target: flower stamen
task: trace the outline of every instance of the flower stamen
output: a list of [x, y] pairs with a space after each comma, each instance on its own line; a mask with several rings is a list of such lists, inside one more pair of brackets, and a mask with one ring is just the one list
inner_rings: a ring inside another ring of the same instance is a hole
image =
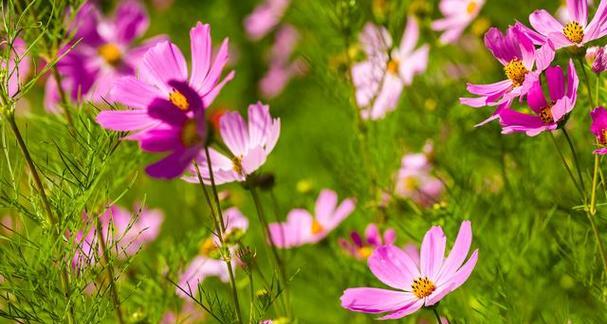
[[520, 86], [524, 82], [526, 74], [529, 72], [520, 59], [512, 59], [508, 64], [504, 66], [504, 71], [507, 77], [513, 84], [516, 87]]
[[185, 147], [190, 147], [201, 142], [202, 140], [201, 136], [198, 133], [198, 128], [195, 120], [189, 119], [184, 124], [182, 129], [180, 138], [182, 143]]
[[314, 234], [318, 234], [323, 232], [324, 230], [324, 228], [315, 218], [312, 223], [311, 229], [311, 233]]
[[173, 89], [169, 94], [169, 99], [172, 104], [181, 110], [184, 111], [188, 110], [190, 105], [186, 97], [179, 91], [175, 89]]
[[118, 45], [114, 43], [105, 43], [98, 48], [98, 55], [105, 60], [105, 62], [112, 66], [118, 66], [122, 60], [122, 53]]
[[397, 59], [393, 58], [387, 64], [387, 71], [392, 74], [398, 74], [399, 69], [399, 65], [400, 63]]
[[552, 114], [551, 108], [549, 105], [548, 107], [542, 108], [538, 114], [542, 121], [543, 122], [546, 124], [550, 124], [554, 123], [554, 120]]
[[574, 43], [579, 44], [583, 41], [584, 35], [584, 31], [581, 25], [577, 22], [573, 21], [565, 25], [563, 29], [563, 33], [565, 37], [569, 40]]
[[424, 278], [419, 278], [415, 279], [413, 284], [412, 285], [413, 294], [419, 299], [421, 299], [430, 296], [436, 289], [436, 288], [435, 284], [426, 277], [422, 277]]
[[471, 15], [472, 14], [476, 11], [478, 7], [478, 3], [474, 0], [469, 2], [466, 8], [466, 12]]

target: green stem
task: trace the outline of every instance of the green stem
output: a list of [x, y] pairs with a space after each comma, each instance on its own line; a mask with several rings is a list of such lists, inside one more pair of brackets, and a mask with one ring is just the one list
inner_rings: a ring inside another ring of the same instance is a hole
[[442, 324], [441, 318], [439, 313], [438, 310], [438, 305], [436, 305], [432, 307], [431, 308], [438, 324]]
[[580, 65], [587, 89], [588, 93], [589, 100], [593, 108], [594, 106], [595, 108], [595, 103], [592, 97], [592, 92], [591, 88], [590, 81], [587, 74], [584, 62], [582, 58], [579, 58], [578, 60]]
[[[579, 161], [577, 155], [573, 142], [565, 128], [566, 127], [562, 127], [561, 129], [566, 138], [567, 141], [570, 149], [573, 156], [574, 163], [576, 167], [577, 172], [583, 192], [585, 193], [585, 187], [586, 189], [584, 182]], [[583, 196], [585, 200], [585, 194]]]
[[580, 187], [567, 162], [562, 152], [559, 147], [557, 142], [552, 132], [547, 132], [549, 133], [551, 138], [560, 157], [562, 162], [568, 173], [577, 190], [581, 197], [584, 197], [583, 191]]
[[589, 213], [586, 213], [587, 215], [592, 228], [593, 232], [602, 261], [603, 265], [604, 275], [607, 275], [607, 256], [605, 253], [598, 228], [594, 220], [594, 216]]
[[590, 211], [590, 213], [593, 217], [596, 213], [596, 191], [598, 178], [599, 162], [599, 155], [595, 154], [594, 166], [593, 177], [591, 192]]
[[112, 298], [112, 302], [118, 318], [118, 322], [121, 324], [125, 323], [121, 309], [119, 296], [116, 285], [114, 271], [113, 266], [110, 261], [109, 254], [106, 243], [103, 236], [103, 229], [101, 223], [97, 217], [96, 225], [98, 236], [102, 250], [102, 254], [107, 267], [107, 273], [109, 278], [111, 294]]
[[253, 324], [254, 314], [254, 308], [255, 294], [254, 290], [252, 269], [251, 268], [248, 272], [249, 282], [250, 303], [249, 308], [249, 324]]

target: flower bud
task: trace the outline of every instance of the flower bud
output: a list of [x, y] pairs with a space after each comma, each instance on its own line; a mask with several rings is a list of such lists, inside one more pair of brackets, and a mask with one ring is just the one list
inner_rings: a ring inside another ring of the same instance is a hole
[[591, 67], [592, 71], [598, 74], [599, 74], [607, 70], [607, 59], [604, 47], [599, 47], [597, 51], [593, 62]]
[[240, 262], [240, 264], [243, 270], [248, 274], [250, 274], [253, 268], [255, 261], [256, 256], [256, 252], [251, 248], [249, 247], [243, 246], [236, 251], [236, 255], [238, 258]]

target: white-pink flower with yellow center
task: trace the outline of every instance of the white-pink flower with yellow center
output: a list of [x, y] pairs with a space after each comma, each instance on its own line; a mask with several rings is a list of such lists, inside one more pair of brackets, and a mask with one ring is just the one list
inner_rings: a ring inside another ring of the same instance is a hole
[[[268, 106], [259, 102], [248, 107], [248, 124], [238, 112], [227, 112], [223, 114], [219, 122], [220, 126], [219, 131], [223, 142], [230, 152], [224, 154], [213, 148], [209, 148], [209, 153], [214, 179], [216, 185], [237, 181], [241, 182], [263, 165], [276, 144], [280, 133], [280, 119], [271, 117]], [[201, 152], [196, 161], [204, 183], [211, 184], [210, 175], [205, 152]], [[192, 165], [189, 169], [189, 174], [182, 178], [186, 181], [196, 183], [200, 182]]]
[[322, 240], [333, 230], [347, 217], [352, 213], [355, 207], [355, 201], [351, 198], [345, 199], [339, 205], [337, 193], [331, 190], [325, 189], [320, 193], [315, 205], [315, 213], [313, 217], [306, 209], [294, 209], [289, 212], [286, 222], [269, 224], [270, 239], [273, 244], [280, 248], [290, 248], [308, 244], [316, 243]]
[[478, 15], [481, 9], [485, 5], [485, 0], [442, 0], [439, 5], [439, 8], [444, 17], [433, 22], [431, 26], [433, 30], [443, 32], [440, 37], [440, 41], [445, 44], [453, 43], [458, 40], [466, 28]]
[[369, 23], [365, 26], [360, 36], [360, 42], [367, 56], [365, 61], [355, 64], [352, 68], [352, 80], [356, 90], [356, 101], [361, 110], [361, 116], [365, 119], [377, 120], [385, 117], [387, 113], [395, 109], [404, 87], [410, 85], [413, 81], [414, 76], [425, 71], [428, 63], [429, 47], [427, 43], [416, 49], [415, 47], [419, 38], [419, 27], [415, 18], [410, 16], [399, 47], [393, 47], [393, 40], [385, 28]]

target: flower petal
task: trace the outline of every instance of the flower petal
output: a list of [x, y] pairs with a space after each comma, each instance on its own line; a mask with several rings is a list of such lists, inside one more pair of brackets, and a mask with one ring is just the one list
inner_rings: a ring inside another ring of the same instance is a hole
[[421, 299], [416, 301], [409, 304], [395, 312], [384, 316], [380, 318], [381, 320], [394, 319], [399, 319], [411, 314], [419, 310], [424, 304], [424, 301], [425, 300]]
[[545, 10], [541, 9], [537, 10], [530, 14], [529, 21], [532, 27], [536, 30], [543, 35], [547, 36], [553, 33], [562, 33], [563, 25]]
[[395, 311], [407, 306], [416, 301], [416, 297], [411, 293], [401, 291], [389, 290], [385, 289], [360, 287], [361, 288], [352, 288], [346, 289], [340, 298], [341, 304], [342, 307], [352, 311], [368, 313], [381, 313]]
[[397, 247], [389, 245], [385, 245], [376, 249], [368, 259], [368, 265], [370, 269], [377, 278], [385, 284], [391, 287], [408, 291], [410, 291], [413, 280], [421, 276], [419, 270], [412, 258], [402, 250]]
[[171, 92], [172, 88], [168, 85], [170, 81], [187, 81], [187, 66], [186, 61], [182, 53], [178, 47], [172, 43], [168, 42], [161, 42], [150, 49], [144, 56], [142, 63], [139, 67], [139, 71], [140, 76], [144, 81], [153, 85], [160, 89], [167, 95]]
[[457, 236], [453, 246], [440, 271], [437, 282], [454, 272], [460, 267], [466, 258], [471, 245], [472, 239], [472, 230], [470, 221], [467, 220], [462, 222]]
[[428, 277], [431, 279], [435, 279], [441, 268], [444, 257], [444, 253], [446, 244], [446, 238], [441, 227], [439, 226], [433, 226], [425, 235], [421, 245], [420, 262], [421, 277]]

